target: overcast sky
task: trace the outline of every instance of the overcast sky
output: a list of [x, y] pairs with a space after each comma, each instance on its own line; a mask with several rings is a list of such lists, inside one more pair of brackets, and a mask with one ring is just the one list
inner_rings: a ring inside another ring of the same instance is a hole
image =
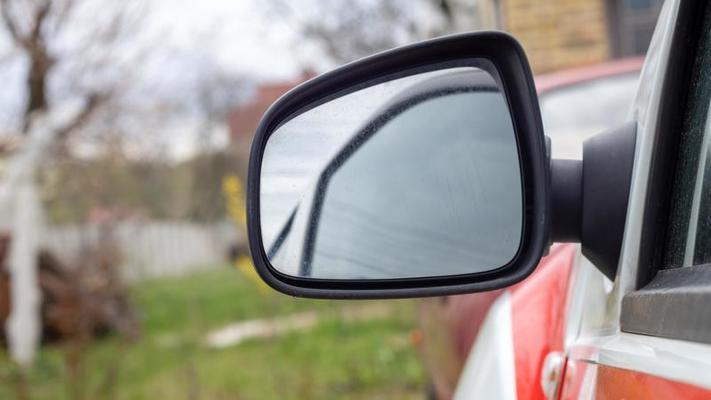
[[304, 54], [297, 54], [294, 50], [295, 35], [292, 28], [278, 18], [270, 17], [261, 0], [153, 0], [152, 14], [157, 26], [171, 33], [171, 41], [173, 45], [186, 49], [194, 48], [196, 42], [215, 53], [220, 61], [246, 74], [253, 75], [263, 78], [275, 79], [292, 77], [300, 72]]
[[[162, 87], [172, 96], [181, 96], [192, 89], [194, 74], [198, 74], [215, 64], [222, 70], [244, 78], [253, 83], [261, 81], [286, 80], [299, 75], [304, 67], [326, 68], [322, 57], [309, 56], [309, 46], [298, 42], [294, 31], [283, 19], [269, 15], [262, 0], [148, 0], [148, 16], [145, 27], [145, 41], [157, 53], [169, 54], [164, 63], [143, 72], [141, 78], [148, 81], [166, 81], [171, 83]], [[24, 106], [23, 90], [25, 67], [21, 58], [13, 56], [6, 32], [2, 31], [0, 35], [0, 78], [3, 82], [3, 89], [0, 93], [0, 133], [13, 133], [20, 111]], [[180, 158], [187, 156], [192, 152], [194, 126], [200, 122], [189, 116], [176, 116], [175, 121], [166, 121], [166, 125], [170, 124], [170, 140]], [[95, 15], [86, 15], [92, 22], [96, 24]], [[224, 132], [221, 142], [226, 141]]]

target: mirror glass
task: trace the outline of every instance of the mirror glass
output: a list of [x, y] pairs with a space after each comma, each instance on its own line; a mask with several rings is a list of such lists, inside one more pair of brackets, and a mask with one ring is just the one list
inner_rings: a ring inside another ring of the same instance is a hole
[[523, 223], [522, 187], [516, 138], [506, 99], [491, 74], [476, 67], [456, 67], [423, 72], [383, 82], [331, 99], [288, 120], [275, 130], [268, 140], [263, 156], [260, 185], [260, 216], [263, 243], [271, 265], [282, 273], [303, 278], [357, 280], [430, 277], [476, 273], [500, 268], [512, 260], [519, 249]]

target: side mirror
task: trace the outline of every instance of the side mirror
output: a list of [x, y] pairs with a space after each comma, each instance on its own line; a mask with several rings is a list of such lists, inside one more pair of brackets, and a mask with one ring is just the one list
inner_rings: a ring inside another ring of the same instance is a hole
[[441, 295], [489, 290], [509, 286], [523, 279], [533, 271], [549, 243], [549, 166], [534, 82], [525, 54], [514, 38], [502, 32], [485, 32], [450, 36], [399, 48], [352, 63], [300, 85], [276, 102], [265, 115], [254, 138], [249, 171], [247, 210], [250, 249], [258, 272], [267, 283], [279, 291], [298, 296], [332, 298], [379, 298]]

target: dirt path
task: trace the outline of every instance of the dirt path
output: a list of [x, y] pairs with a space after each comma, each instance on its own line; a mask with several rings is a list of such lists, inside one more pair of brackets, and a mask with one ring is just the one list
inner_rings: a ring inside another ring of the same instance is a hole
[[392, 308], [385, 304], [380, 303], [363, 306], [351, 306], [342, 308], [334, 313], [310, 311], [272, 318], [248, 320], [234, 323], [208, 333], [205, 337], [204, 341], [207, 346], [213, 348], [223, 348], [236, 345], [247, 339], [275, 337], [288, 332], [301, 331], [308, 329], [317, 324], [320, 319], [331, 316], [336, 316], [347, 321], [356, 321], [387, 317], [393, 312]]

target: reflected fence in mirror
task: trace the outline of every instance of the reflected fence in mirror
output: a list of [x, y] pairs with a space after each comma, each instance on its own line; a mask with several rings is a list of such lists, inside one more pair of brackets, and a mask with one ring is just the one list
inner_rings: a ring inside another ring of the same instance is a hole
[[282, 123], [270, 136], [264, 149], [261, 168], [260, 213], [262, 240], [270, 264], [278, 271], [289, 276], [316, 279], [358, 280], [418, 278], [478, 273], [497, 269], [514, 259], [520, 247], [523, 225], [523, 202], [521, 170], [517, 141], [507, 102], [494, 77], [486, 69], [465, 66], [430, 70], [382, 82], [328, 100]]

